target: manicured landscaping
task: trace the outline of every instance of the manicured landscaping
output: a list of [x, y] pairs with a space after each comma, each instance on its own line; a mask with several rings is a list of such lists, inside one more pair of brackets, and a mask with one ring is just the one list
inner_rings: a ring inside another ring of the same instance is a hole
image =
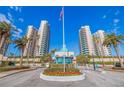
[[52, 64], [49, 68], [45, 69], [43, 73], [44, 75], [53, 76], [72, 76], [81, 75], [82, 74], [79, 70], [79, 69], [73, 67], [73, 64], [70, 64], [66, 65], [65, 72], [63, 70], [63, 65], [61, 64]]
[[112, 67], [113, 70], [124, 70], [124, 66], [123, 68], [121, 67]]
[[[96, 62], [94, 63], [102, 65], [104, 63], [104, 65], [113, 65], [114, 63], [115, 62]], [[93, 64], [93, 62], [89, 62], [89, 64]]]
[[4, 67], [0, 67], [0, 72], [8, 71], [15, 70], [27, 69], [31, 67], [28, 66], [8, 66]]

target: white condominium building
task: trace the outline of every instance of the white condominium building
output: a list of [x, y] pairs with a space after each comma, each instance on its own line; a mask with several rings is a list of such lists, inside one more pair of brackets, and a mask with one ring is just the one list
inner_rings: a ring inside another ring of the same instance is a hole
[[38, 50], [38, 54], [42, 56], [43, 55], [48, 53], [49, 52], [49, 48], [50, 36], [50, 27], [48, 23], [48, 21], [44, 20], [42, 21], [41, 22], [38, 33], [39, 37], [38, 43], [39, 49]]
[[80, 48], [80, 53], [84, 55], [91, 55], [95, 53], [94, 50], [94, 46], [92, 36], [90, 29], [90, 27], [88, 26], [82, 26], [79, 31], [79, 42], [80, 46], [79, 44]]
[[26, 47], [25, 47], [23, 55], [25, 56], [30, 55], [28, 56], [32, 56], [36, 55], [35, 49], [36, 49], [37, 33], [37, 29], [31, 25], [29, 27], [28, 25], [27, 34], [27, 38], [29, 39], [27, 45], [26, 43]]
[[107, 47], [103, 46], [103, 44], [105, 37], [105, 32], [103, 30], [99, 30], [92, 35], [97, 39], [99, 39], [97, 41], [99, 42], [95, 42], [94, 40], [95, 50], [96, 55], [101, 56], [111, 56], [111, 52], [110, 47]]

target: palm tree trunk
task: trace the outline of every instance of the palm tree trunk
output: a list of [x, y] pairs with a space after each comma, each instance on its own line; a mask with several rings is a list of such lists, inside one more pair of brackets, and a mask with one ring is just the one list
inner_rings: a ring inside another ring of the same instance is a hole
[[2, 53], [2, 48], [4, 44], [5, 39], [5, 35], [3, 35], [0, 43], [0, 53]]
[[7, 59], [6, 60], [8, 63], [8, 58], [10, 54], [9, 45], [7, 51], [9, 53], [5, 54], [7, 55]]
[[117, 46], [118, 47], [114, 46], [114, 48], [118, 58], [121, 65], [121, 67], [123, 67], [123, 63], [121, 59], [119, 51], [119, 47]]
[[104, 69], [104, 64], [103, 55], [104, 55], [103, 51], [103, 47], [101, 41], [100, 44], [101, 48], [100, 51], [101, 49], [101, 54], [103, 67]]
[[7, 52], [9, 45], [10, 44], [6, 44], [5, 46], [5, 50], [3, 54], [5, 57], [7, 54]]
[[24, 65], [23, 64], [23, 49], [21, 49], [21, 55], [20, 62], [20, 66]]
[[30, 46], [29, 48], [30, 44], [27, 49], [27, 63], [29, 66], [29, 56]]

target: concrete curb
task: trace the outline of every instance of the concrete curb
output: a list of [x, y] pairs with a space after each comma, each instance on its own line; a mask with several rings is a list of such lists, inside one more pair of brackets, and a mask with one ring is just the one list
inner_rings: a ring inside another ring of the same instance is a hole
[[124, 74], [124, 71], [122, 70], [116, 70], [109, 69], [105, 70], [108, 71], [119, 72], [123, 72]]
[[33, 68], [29, 69], [26, 69], [15, 72], [1, 76], [0, 79], [8, 76], [22, 72], [31, 71], [32, 70], [36, 70], [36, 68], [31, 69]]
[[84, 80], [85, 79], [85, 75], [87, 74], [83, 73], [82, 75], [74, 76], [47, 76], [42, 73], [41, 72], [40, 77], [41, 79], [49, 81], [56, 81], [63, 82], [67, 82], [71, 81], [69, 82], [73, 81], [77, 81]]

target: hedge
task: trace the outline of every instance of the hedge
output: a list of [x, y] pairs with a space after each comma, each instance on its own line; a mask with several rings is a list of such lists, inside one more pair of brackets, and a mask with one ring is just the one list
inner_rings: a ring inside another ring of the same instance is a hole
[[[49, 68], [63, 68], [65, 66], [62, 64], [50, 64]], [[65, 64], [66, 68], [74, 68], [74, 64], [66, 64], [66, 66]]]
[[[103, 64], [104, 63], [106, 65], [113, 65], [115, 63], [113, 62], [94, 62], [97, 64]], [[89, 64], [93, 64], [93, 62], [89, 62]]]
[[28, 66], [9, 66], [5, 67], [0, 67], [0, 72], [7, 71], [15, 70], [26, 69], [31, 68]]

